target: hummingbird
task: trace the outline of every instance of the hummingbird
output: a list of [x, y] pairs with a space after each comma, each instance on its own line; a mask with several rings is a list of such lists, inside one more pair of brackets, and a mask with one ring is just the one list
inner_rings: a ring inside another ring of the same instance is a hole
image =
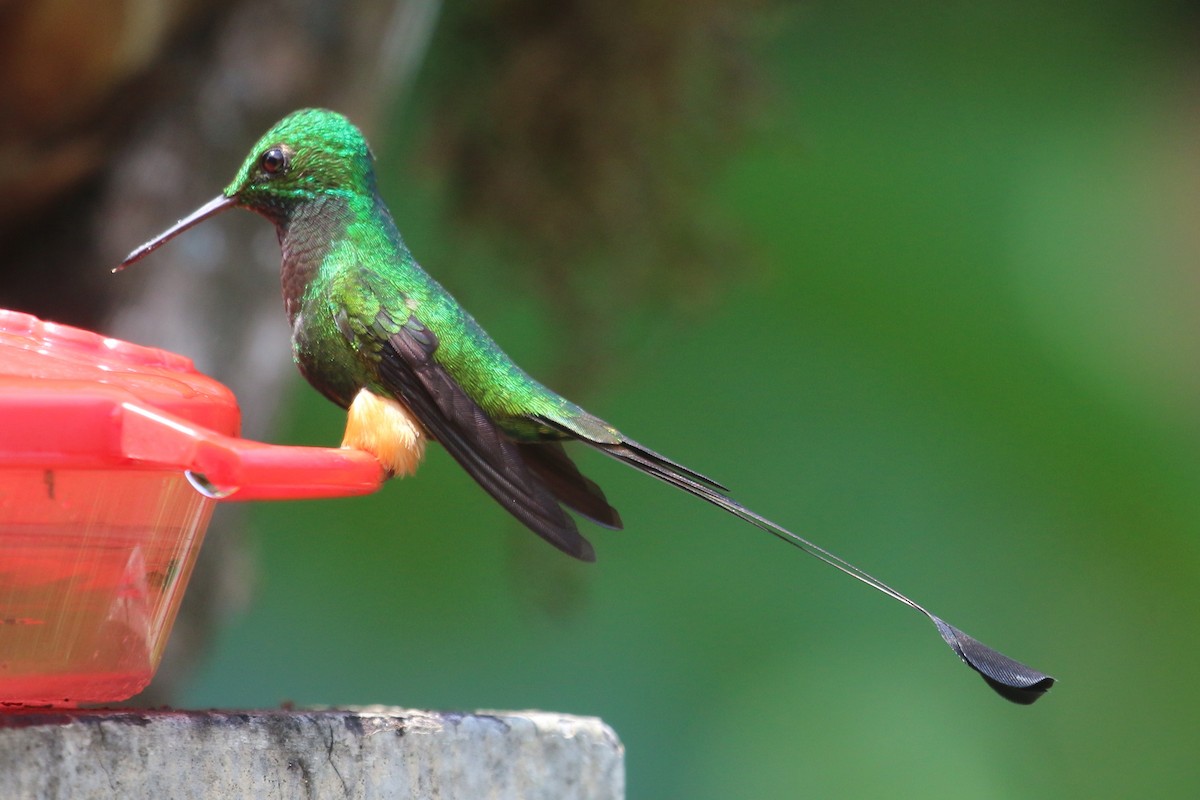
[[128, 267], [187, 229], [235, 206], [259, 213], [275, 226], [281, 249], [281, 284], [295, 364], [311, 386], [348, 412], [343, 446], [371, 452], [391, 476], [413, 475], [430, 441], [438, 442], [478, 484], [515, 518], [569, 557], [594, 562], [596, 553], [568, 510], [604, 528], [620, 529], [624, 523], [599, 486], [581, 473], [563, 445], [578, 442], [716, 506], [924, 614], [958, 656], [1004, 698], [1023, 705], [1035, 702], [1056, 680], [987, 647], [866, 572], [732, 499], [725, 486], [635, 441], [610, 424], [541, 384], [518, 366], [449, 293], [414, 260], [378, 190], [373, 155], [361, 131], [343, 115], [326, 109], [303, 109], [286, 116], [260, 138], [223, 193], [133, 251], [112, 272]]

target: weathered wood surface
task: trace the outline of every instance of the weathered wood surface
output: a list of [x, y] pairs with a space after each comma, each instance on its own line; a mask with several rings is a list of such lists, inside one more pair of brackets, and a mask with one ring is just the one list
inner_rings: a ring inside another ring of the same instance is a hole
[[615, 733], [599, 719], [533, 711], [466, 714], [374, 707], [349, 710], [273, 711], [16, 710], [0, 713], [0, 797], [10, 800], [38, 799], [153, 798], [157, 800], [315, 798], [441, 799], [620, 800], [624, 797], [623, 748]]

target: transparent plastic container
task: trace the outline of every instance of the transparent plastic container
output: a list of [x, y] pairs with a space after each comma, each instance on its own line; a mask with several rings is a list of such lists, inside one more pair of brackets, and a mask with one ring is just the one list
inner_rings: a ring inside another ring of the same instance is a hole
[[216, 501], [326, 497], [370, 493], [384, 479], [379, 464], [366, 453], [341, 449], [274, 446], [236, 438], [241, 417], [231, 391], [197, 371], [185, 357], [0, 310], [0, 705], [68, 705], [122, 701], [145, 688], [157, 668]]

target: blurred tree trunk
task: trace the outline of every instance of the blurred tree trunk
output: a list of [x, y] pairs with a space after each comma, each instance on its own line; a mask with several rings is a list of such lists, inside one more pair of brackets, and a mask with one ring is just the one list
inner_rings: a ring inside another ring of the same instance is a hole
[[[234, 224], [207, 225], [157, 254], [154, 260], [114, 278], [107, 270], [134, 246], [214, 195], [232, 176], [249, 146], [271, 123], [295, 107], [335, 105], [368, 129], [419, 63], [439, 4], [425, 0], [243, 0], [210, 4], [180, 0], [158, 4], [113, 0], [84, 7], [59, 0], [38, 0], [0, 8], [0, 68], [13, 79], [0, 86], [0, 244], [8, 262], [0, 283], [0, 304], [182, 353], [235, 391], [243, 411], [243, 435], [268, 439], [287, 382], [294, 377], [278, 286], [278, 252], [270, 225]], [[135, 702], [154, 706], [172, 698], [221, 616], [244, 602], [255, 575], [242, 532], [244, 512], [235, 505], [219, 508], [157, 679]]]

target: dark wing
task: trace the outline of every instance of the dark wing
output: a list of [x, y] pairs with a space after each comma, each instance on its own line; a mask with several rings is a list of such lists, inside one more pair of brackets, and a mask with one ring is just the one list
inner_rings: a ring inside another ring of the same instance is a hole
[[597, 524], [615, 530], [620, 530], [623, 526], [619, 514], [608, 502], [601, 488], [581, 473], [578, 468], [571, 460], [562, 444], [556, 441], [533, 443], [519, 443], [518, 448], [527, 465], [544, 483], [560, 502]]
[[[388, 335], [381, 348], [378, 369], [381, 382], [393, 391], [424, 427], [477, 482], [517, 519], [563, 552], [584, 561], [595, 561], [595, 551], [543, 481], [561, 475], [552, 485], [567, 504], [605, 524], [619, 524], [619, 519], [598, 494], [605, 510], [600, 509], [593, 492], [585, 490], [595, 486], [575, 470], [564, 452], [546, 451], [550, 455], [529, 455], [542, 445], [519, 445], [508, 438], [433, 356], [438, 347], [438, 338], [413, 315], [397, 328], [392, 320], [379, 320], [379, 328], [397, 331]], [[574, 471], [562, 472], [564, 460]]]

